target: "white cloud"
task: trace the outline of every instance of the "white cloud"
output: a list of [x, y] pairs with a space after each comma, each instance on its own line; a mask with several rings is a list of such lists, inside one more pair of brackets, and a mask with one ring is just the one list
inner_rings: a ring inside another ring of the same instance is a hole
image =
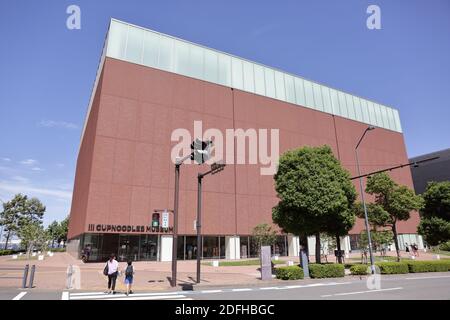
[[33, 159], [25, 159], [27, 160], [22, 160], [20, 163], [24, 165], [34, 165], [38, 163], [38, 161]]
[[29, 196], [38, 195], [50, 196], [58, 198], [67, 199], [72, 199], [72, 191], [66, 191], [53, 189], [41, 188], [37, 188], [29, 185], [21, 184], [13, 184], [4, 182], [0, 182], [0, 191], [6, 192], [17, 193], [22, 193], [29, 194]]
[[33, 167], [31, 170], [40, 172], [43, 171], [45, 171], [41, 168], [37, 167]]
[[63, 168], [65, 165], [61, 163], [59, 163], [55, 165], [59, 168]]
[[63, 121], [43, 120], [37, 124], [39, 125], [37, 126], [42, 127], [54, 128], [73, 129], [77, 129], [80, 127], [79, 126], [73, 123]]
[[21, 176], [13, 176], [11, 179], [18, 182], [25, 184], [29, 183], [29, 179], [26, 178]]
[[12, 160], [9, 158], [2, 158], [2, 160], [6, 162], [10, 162]]

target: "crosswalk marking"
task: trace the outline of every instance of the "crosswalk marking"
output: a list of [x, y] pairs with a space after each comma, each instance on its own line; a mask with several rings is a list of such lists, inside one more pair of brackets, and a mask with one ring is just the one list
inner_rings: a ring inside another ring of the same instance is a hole
[[115, 295], [96, 292], [92, 293], [86, 292], [88, 293], [72, 293], [68, 294], [68, 299], [71, 300], [192, 300], [192, 298], [188, 298], [183, 294], [178, 293], [180, 292], [156, 293], [134, 293], [130, 295], [122, 294], [115, 294]]
[[28, 293], [25, 291], [23, 292], [22, 292], [15, 296], [12, 300], [21, 300], [23, 296], [24, 296]]
[[193, 294], [197, 295], [202, 294], [230, 292], [241, 292], [261, 290], [281, 290], [312, 287], [323, 286], [333, 286], [349, 284], [353, 282], [329, 282], [327, 283], [315, 283], [300, 285], [277, 286], [267, 287], [243, 288], [215, 289], [195, 291], [184, 291], [162, 292], [137, 293], [127, 296], [123, 293], [118, 293], [114, 295], [108, 294], [104, 292], [78, 292], [70, 293], [69, 300], [90, 300], [88, 299], [97, 300], [143, 300], [162, 299], [187, 300], [192, 299], [185, 297]]
[[102, 299], [103, 300], [177, 300], [180, 298], [186, 298], [186, 296], [182, 295], [177, 295], [167, 296], [163, 295], [165, 296], [140, 296], [136, 297], [130, 296], [114, 298], [110, 298]]

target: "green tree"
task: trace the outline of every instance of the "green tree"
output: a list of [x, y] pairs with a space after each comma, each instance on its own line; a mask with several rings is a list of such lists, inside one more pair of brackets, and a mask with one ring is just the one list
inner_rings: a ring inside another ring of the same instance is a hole
[[12, 236], [16, 235], [20, 227], [21, 215], [26, 209], [28, 199], [26, 195], [18, 194], [14, 196], [14, 198], [7, 202], [3, 203], [3, 210], [0, 214], [0, 224], [3, 226], [6, 233], [5, 245], [5, 249], [7, 249], [8, 243]]
[[57, 221], [53, 221], [47, 228], [47, 233], [48, 233], [50, 238], [51, 238], [52, 243], [52, 247], [54, 247], [54, 244], [56, 240], [57, 242], [59, 235], [59, 224]]
[[387, 246], [391, 245], [393, 241], [393, 236], [394, 238], [393, 232], [390, 230], [373, 230], [371, 234], [375, 248], [382, 251], [381, 252], [383, 255], [383, 249]]
[[280, 200], [277, 206], [273, 208], [273, 220], [286, 232], [292, 233], [303, 237], [312, 235], [316, 236], [316, 262], [320, 263], [320, 233], [326, 233], [334, 236], [343, 235], [353, 226], [355, 219], [353, 205], [356, 196], [356, 192], [351, 182], [349, 173], [342, 167], [329, 146], [320, 147], [306, 147], [289, 151], [281, 155], [277, 172], [274, 177], [276, 191]]
[[58, 246], [61, 241], [67, 242], [68, 228], [69, 221], [69, 217], [67, 217], [59, 223], [58, 228], [58, 236], [57, 238]]
[[26, 201], [26, 204], [23, 212], [21, 212], [19, 223], [23, 225], [31, 223], [36, 223], [41, 224], [46, 208], [39, 199], [33, 197], [33, 198], [30, 199]]
[[261, 245], [262, 246], [271, 246], [276, 243], [276, 231], [272, 229], [273, 228], [269, 225], [264, 223], [263, 224], [259, 224], [253, 228], [252, 235], [257, 247], [257, 251], [260, 252]]
[[450, 240], [450, 181], [446, 181], [442, 182], [430, 182], [422, 196], [424, 200], [424, 208], [420, 211], [421, 217], [421, 221], [418, 227], [418, 233], [421, 234], [428, 243], [433, 246], [437, 246]]
[[383, 172], [370, 176], [367, 180], [366, 192], [375, 196], [375, 202], [368, 206], [368, 212], [369, 220], [373, 225], [381, 227], [390, 227], [393, 233], [393, 240], [395, 245], [397, 256], [397, 260], [400, 261], [400, 253], [398, 241], [397, 224], [398, 221], [404, 221], [410, 219], [410, 213], [415, 210], [419, 210], [423, 204], [422, 198], [418, 196], [410, 189], [408, 187], [399, 185], [392, 180], [389, 175]]
[[18, 235], [21, 240], [22, 246], [26, 248], [28, 259], [30, 256], [30, 254], [35, 247], [42, 249], [40, 250], [45, 250], [50, 237], [41, 224], [37, 221], [30, 221], [24, 224], [18, 232]]
[[0, 224], [4, 227], [7, 234], [5, 244], [5, 250], [12, 235], [18, 235], [20, 238], [20, 231], [26, 226], [33, 224], [42, 225], [42, 219], [46, 209], [39, 199], [35, 198], [28, 199], [28, 197], [19, 193], [15, 195], [13, 199], [3, 204], [3, 210], [0, 214]]

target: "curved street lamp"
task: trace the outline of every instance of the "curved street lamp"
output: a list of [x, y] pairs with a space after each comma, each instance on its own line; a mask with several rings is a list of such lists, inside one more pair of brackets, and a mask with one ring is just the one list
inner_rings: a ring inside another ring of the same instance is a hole
[[374, 130], [376, 128], [373, 126], [368, 126], [359, 140], [355, 148], [355, 153], [359, 178], [361, 199], [363, 204], [365, 221], [365, 225], [368, 237], [368, 246], [370, 258], [371, 268], [372, 274], [376, 273], [375, 272], [374, 260], [373, 255], [372, 248], [372, 244], [370, 231], [367, 210], [367, 208], [364, 197], [364, 193], [362, 180], [359, 163], [358, 154], [358, 150], [357, 150], [363, 139], [368, 131]]

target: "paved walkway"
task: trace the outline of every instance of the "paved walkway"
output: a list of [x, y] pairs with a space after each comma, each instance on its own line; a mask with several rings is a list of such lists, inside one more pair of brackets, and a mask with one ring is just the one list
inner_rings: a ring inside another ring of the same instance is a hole
[[[200, 284], [196, 284], [196, 261], [179, 261], [177, 265], [178, 272], [177, 287], [171, 289], [169, 281], [171, 274], [171, 262], [134, 262], [135, 276], [134, 291], [175, 290], [195, 288], [204, 288], [210, 286], [232, 286], [237, 284], [256, 285], [261, 283], [258, 266], [227, 266], [215, 267], [202, 265], [202, 275]], [[41, 290], [62, 290], [66, 288], [67, 270], [69, 265], [75, 266], [75, 270], [80, 276], [80, 290], [104, 290], [107, 282], [106, 278], [102, 273], [105, 263], [89, 263], [85, 264], [66, 253], [56, 253], [51, 257], [46, 256], [44, 261], [32, 260], [13, 260], [11, 256], [0, 257], [0, 288], [20, 288], [23, 271], [17, 270], [2, 270], [2, 268], [21, 268], [27, 264], [36, 265], [36, 270], [34, 286]], [[417, 260], [432, 260], [434, 255], [421, 252]], [[359, 254], [352, 254], [346, 262], [358, 262]], [[123, 276], [118, 278], [118, 290], [124, 290]], [[280, 260], [298, 262], [298, 257], [281, 257]], [[274, 279], [268, 283], [275, 285], [283, 281]], [[125, 269], [126, 263], [119, 263], [121, 270]], [[405, 252], [401, 255], [408, 258]], [[393, 256], [393, 251], [387, 254]], [[335, 261], [334, 256], [329, 261]], [[314, 262], [314, 257], [310, 258]]]

